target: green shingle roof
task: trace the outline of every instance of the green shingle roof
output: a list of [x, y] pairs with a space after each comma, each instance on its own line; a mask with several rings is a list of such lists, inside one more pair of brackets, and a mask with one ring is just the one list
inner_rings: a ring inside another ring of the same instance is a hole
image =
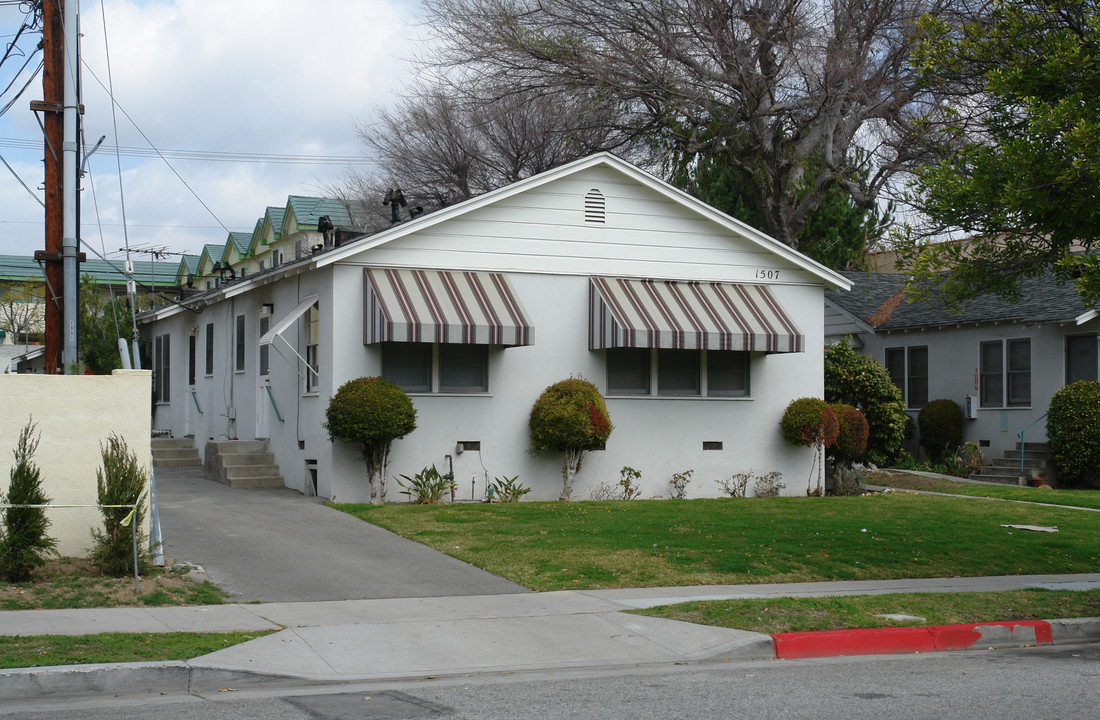
[[245, 232], [230, 232], [226, 245], [227, 249], [231, 242], [237, 251], [239, 256], [244, 257], [248, 255], [252, 234]]
[[297, 223], [301, 227], [316, 227], [321, 216], [328, 216], [334, 226], [350, 226], [353, 221], [347, 210], [340, 201], [333, 199], [292, 195], [288, 196], [287, 211], [292, 212]]
[[221, 261], [224, 255], [225, 245], [211, 244], [206, 244], [200, 256], [200, 265], [202, 256], [208, 256], [212, 263]]
[[[44, 281], [44, 269], [31, 257], [8, 255], [0, 255], [0, 281], [17, 282], [33, 282], [38, 283]], [[173, 261], [149, 261], [133, 260], [134, 275], [137, 282], [146, 285], [175, 286], [179, 265]], [[106, 261], [97, 259], [90, 259], [80, 264], [80, 276], [91, 275], [97, 282], [119, 285], [125, 284], [124, 259]]]

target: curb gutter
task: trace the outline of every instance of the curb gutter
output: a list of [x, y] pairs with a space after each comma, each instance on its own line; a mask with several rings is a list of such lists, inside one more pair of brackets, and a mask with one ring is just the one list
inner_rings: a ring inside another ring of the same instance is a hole
[[1020, 647], [1100, 641], [1100, 618], [974, 623], [921, 627], [901, 627], [773, 634], [776, 659], [796, 659], [860, 655], [918, 653], [1004, 647]]

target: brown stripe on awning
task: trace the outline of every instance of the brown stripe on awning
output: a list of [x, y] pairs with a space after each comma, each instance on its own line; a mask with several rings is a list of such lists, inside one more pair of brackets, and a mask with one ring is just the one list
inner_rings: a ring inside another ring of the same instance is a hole
[[596, 349], [616, 347], [701, 349], [776, 352], [803, 352], [805, 337], [766, 286], [725, 283], [686, 282], [592, 277], [590, 289], [589, 348]]
[[498, 273], [456, 272], [381, 268], [366, 268], [365, 276], [364, 343], [395, 342], [426, 342], [520, 346], [533, 344], [533, 326], [507, 277]]

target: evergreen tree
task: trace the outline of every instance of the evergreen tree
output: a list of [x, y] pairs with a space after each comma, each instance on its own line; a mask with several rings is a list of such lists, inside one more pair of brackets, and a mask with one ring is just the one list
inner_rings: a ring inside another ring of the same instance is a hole
[[[22, 582], [30, 579], [33, 571], [44, 564], [48, 556], [56, 555], [56, 540], [46, 535], [51, 523], [44, 508], [34, 507], [11, 507], [4, 510], [3, 534], [0, 538], [0, 569], [8, 582]], [[13, 505], [44, 505], [52, 502], [42, 488], [39, 467], [32, 461], [39, 442], [36, 426], [32, 419], [21, 431], [14, 454], [15, 463], [10, 472], [10, 484], [5, 501], [1, 492], [0, 499]]]

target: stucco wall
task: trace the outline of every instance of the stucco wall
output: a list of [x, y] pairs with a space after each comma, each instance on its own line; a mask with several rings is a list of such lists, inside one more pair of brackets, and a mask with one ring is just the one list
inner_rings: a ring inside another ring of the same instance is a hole
[[[144, 467], [150, 464], [150, 424], [151, 372], [146, 370], [117, 370], [110, 376], [0, 375], [0, 397], [4, 397], [4, 412], [0, 414], [0, 451], [3, 455], [3, 487], [7, 487], [19, 433], [31, 418], [37, 424], [40, 440], [34, 460], [40, 469], [45, 489], [53, 504], [92, 505], [88, 508], [56, 508], [48, 511], [51, 522], [50, 534], [58, 540], [58, 550], [62, 556], [85, 557], [91, 546], [90, 528], [100, 526], [101, 517], [95, 505], [97, 498], [96, 470], [101, 467], [100, 444], [112, 433], [122, 436]], [[144, 530], [148, 534], [148, 516]]]

